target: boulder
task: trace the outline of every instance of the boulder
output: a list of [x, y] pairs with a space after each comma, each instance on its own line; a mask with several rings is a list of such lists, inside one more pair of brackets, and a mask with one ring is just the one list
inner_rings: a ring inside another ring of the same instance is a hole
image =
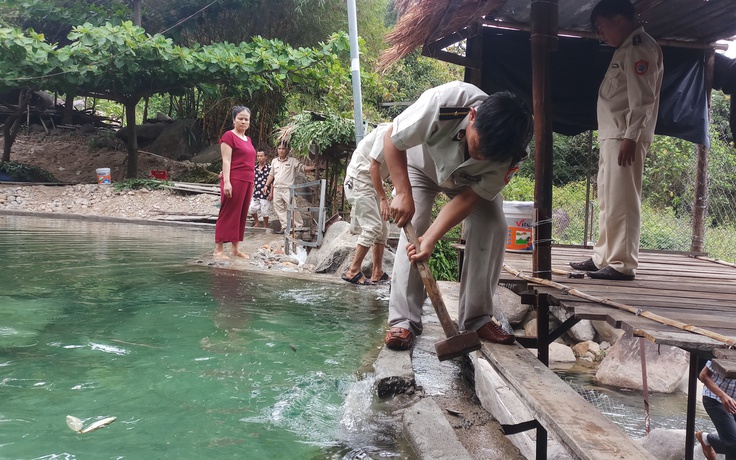
[[572, 363], [576, 362], [576, 357], [573, 351], [569, 346], [556, 342], [552, 342], [549, 346], [549, 363]]
[[530, 306], [522, 304], [521, 301], [520, 296], [511, 290], [502, 286], [497, 286], [493, 298], [493, 302], [494, 310], [500, 309], [503, 314], [510, 324], [515, 325], [521, 324], [531, 309]]
[[591, 321], [592, 326], [596, 331], [602, 340], [607, 342], [610, 344], [614, 344], [624, 333], [623, 329], [618, 329], [612, 326], [605, 321]]
[[195, 154], [190, 160], [195, 163], [204, 164], [209, 164], [221, 159], [221, 152], [219, 144], [213, 144], [202, 149]]
[[[317, 273], [336, 273], [340, 274], [347, 270], [352, 261], [358, 237], [350, 233], [350, 224], [345, 221], [339, 221], [329, 227], [323, 238], [323, 245], [309, 252], [306, 263], [314, 266]], [[388, 250], [384, 250], [383, 268], [386, 273], [391, 274], [393, 268], [394, 254]], [[369, 276], [372, 269], [372, 251], [369, 251], [362, 264], [361, 270]]]
[[600, 384], [638, 390], [642, 390], [642, 380], [640, 350], [640, 342], [645, 348], [648, 388], [650, 392], [672, 393], [677, 389], [683, 376], [689, 365], [689, 361], [687, 352], [679, 348], [654, 344], [646, 340], [640, 341], [638, 337], [626, 335], [620, 338], [607, 352], [596, 374], [596, 378]]
[[599, 361], [601, 354], [601, 348], [599, 344], [595, 342], [591, 341], [584, 341], [586, 342], [581, 342], [573, 346], [572, 350], [575, 356], [586, 361], [592, 362]]
[[[139, 147], [150, 144], [152, 142], [160, 135], [167, 125], [167, 123], [148, 123], [136, 126], [136, 136]], [[126, 143], [128, 139], [129, 126], [125, 126], [116, 132], [115, 136], [121, 139]]]
[[537, 325], [537, 320], [536, 316], [529, 319], [525, 322], [523, 327], [525, 332], [525, 337], [537, 337], [538, 330]]
[[160, 134], [147, 149], [149, 151], [159, 155], [179, 161], [183, 161], [191, 159], [200, 149], [203, 145], [202, 140], [202, 132], [199, 120], [189, 119], [183, 119], [168, 123], [163, 123], [164, 127]]
[[[577, 342], [593, 341], [595, 337], [596, 332], [589, 320], [581, 320], [566, 332], [567, 334]], [[553, 315], [562, 323], [572, 316], [572, 313], [567, 312], [565, 308], [556, 306], [550, 306], [550, 313]]]
[[[657, 429], [653, 429], [648, 436], [635, 440], [643, 447], [659, 460], [682, 460], [685, 456], [685, 444], [686, 430]], [[702, 452], [696, 440], [695, 459], [704, 459]]]

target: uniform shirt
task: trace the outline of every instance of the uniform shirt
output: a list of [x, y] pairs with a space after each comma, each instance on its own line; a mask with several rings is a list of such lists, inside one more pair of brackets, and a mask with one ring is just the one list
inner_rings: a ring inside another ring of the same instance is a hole
[[481, 197], [488, 200], [494, 199], [518, 169], [517, 165], [511, 165], [511, 159], [504, 162], [485, 160], [466, 159], [466, 143], [462, 141], [465, 129], [469, 124], [468, 108], [478, 106], [489, 96], [472, 84], [456, 81], [427, 90], [418, 100], [393, 120], [391, 140], [399, 150], [407, 150], [407, 161], [414, 166], [419, 168], [440, 186], [452, 189], [468, 186]]
[[603, 81], [599, 89], [597, 110], [599, 139], [631, 139], [638, 142], [652, 142], [658, 114], [660, 90], [663, 76], [662, 52], [655, 40], [640, 27], [631, 34], [615, 52]]
[[254, 173], [256, 153], [255, 149], [252, 144], [250, 138], [246, 137], [246, 141], [240, 138], [231, 130], [223, 134], [220, 140], [220, 144], [224, 143], [230, 146], [232, 150], [230, 172], [230, 181], [234, 180], [252, 182], [254, 179]]
[[267, 163], [261, 169], [258, 163], [255, 168], [255, 178], [254, 187], [253, 198], [258, 199], [267, 199], [268, 193], [263, 194], [262, 190], [266, 185], [267, 179], [269, 175], [271, 170], [271, 166]]
[[363, 182], [372, 183], [370, 176], [370, 172], [371, 160], [374, 160], [380, 164], [379, 172], [382, 180], [386, 180], [389, 176], [389, 171], [384, 159], [383, 150], [384, 135], [391, 125], [390, 123], [383, 123], [378, 126], [360, 141], [352, 156], [346, 172], [346, 177], [352, 178]]
[[304, 172], [304, 166], [296, 159], [292, 157], [288, 157], [283, 161], [277, 157], [272, 160], [271, 167], [271, 174], [274, 178], [273, 183], [273, 188], [288, 188], [289, 186], [294, 184], [295, 178], [296, 171]]
[[[711, 361], [707, 361], [706, 367], [711, 370], [712, 374], [711, 378], [717, 386], [723, 390], [729, 397], [736, 399], [736, 379], [729, 379], [722, 376], [715, 371], [712, 367]], [[721, 399], [718, 397], [706, 387], [704, 385], [703, 392], [703, 396], [706, 396], [716, 400], [722, 403]]]

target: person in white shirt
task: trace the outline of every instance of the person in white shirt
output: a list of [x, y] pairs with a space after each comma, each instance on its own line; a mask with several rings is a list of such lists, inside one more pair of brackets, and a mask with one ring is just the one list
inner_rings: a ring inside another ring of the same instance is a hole
[[[289, 187], [295, 183], [296, 172], [307, 172], [314, 171], [315, 166], [306, 166], [301, 163], [295, 158], [289, 156], [289, 145], [285, 143], [280, 143], [277, 148], [277, 157], [272, 160], [271, 166], [271, 170], [266, 183], [266, 188], [272, 185], [269, 195], [268, 200], [272, 202], [273, 207], [280, 221], [281, 229], [275, 233], [282, 233], [286, 230], [287, 218], [287, 208], [290, 197], [290, 191]], [[298, 228], [303, 227], [303, 220], [300, 212], [294, 212], [292, 224], [292, 228]]]

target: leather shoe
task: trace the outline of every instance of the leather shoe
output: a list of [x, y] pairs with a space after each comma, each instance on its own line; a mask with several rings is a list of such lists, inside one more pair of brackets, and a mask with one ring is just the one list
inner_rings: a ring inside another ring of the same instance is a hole
[[480, 338], [494, 343], [505, 344], [511, 344], [515, 341], [514, 335], [506, 333], [502, 328], [493, 321], [490, 321], [476, 331]]
[[630, 281], [635, 279], [635, 275], [630, 275], [624, 274], [620, 272], [609, 266], [602, 269], [596, 271], [592, 271], [588, 273], [589, 278], [608, 280], [621, 280]]
[[570, 262], [569, 264], [573, 269], [581, 271], [595, 271], [599, 270], [597, 266], [593, 263], [592, 257], [582, 262]]
[[389, 348], [395, 350], [408, 350], [413, 346], [414, 338], [412, 332], [407, 329], [399, 327], [391, 327], [384, 340], [385, 345]]

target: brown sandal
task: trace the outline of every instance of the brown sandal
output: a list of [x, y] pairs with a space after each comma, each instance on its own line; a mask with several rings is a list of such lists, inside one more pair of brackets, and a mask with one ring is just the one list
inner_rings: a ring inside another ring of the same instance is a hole
[[412, 332], [407, 329], [399, 327], [391, 327], [384, 340], [385, 345], [389, 348], [395, 350], [407, 350], [412, 347], [414, 340]]

